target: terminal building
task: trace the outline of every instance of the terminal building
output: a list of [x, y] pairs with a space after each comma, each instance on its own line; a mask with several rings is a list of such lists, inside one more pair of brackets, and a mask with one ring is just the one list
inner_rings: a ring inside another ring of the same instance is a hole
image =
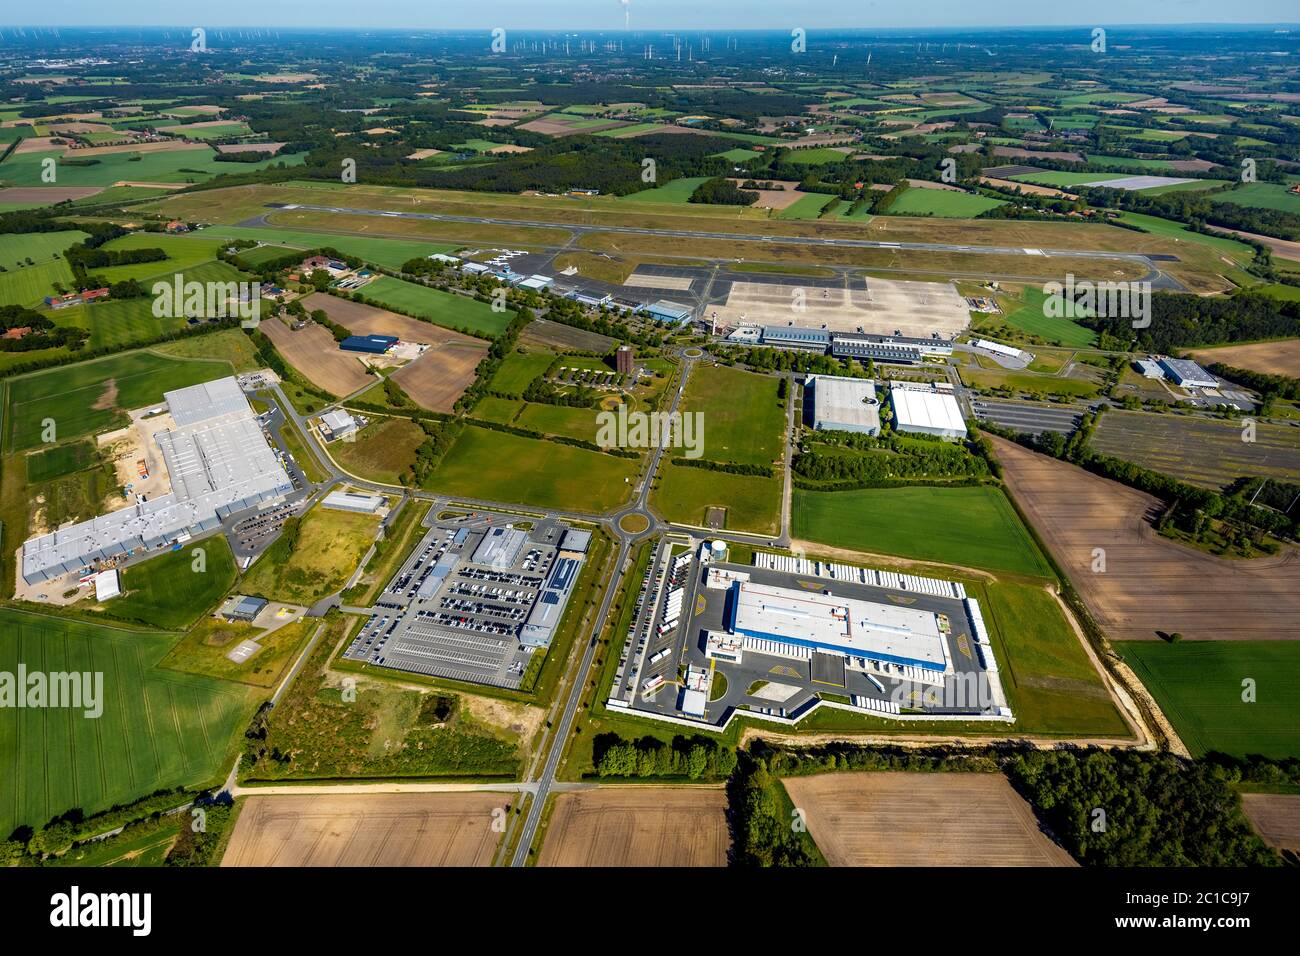
[[831, 338], [830, 333], [824, 329], [808, 328], [790, 325], [792, 326], [764, 326], [761, 335], [762, 344], [766, 346], [825, 354], [830, 346]]
[[874, 384], [871, 380], [823, 375], [809, 377], [805, 387], [812, 390], [814, 429], [819, 430], [840, 430], [876, 436], [880, 434], [879, 406]]
[[728, 633], [743, 638], [746, 646], [765, 651], [764, 643], [776, 644], [803, 657], [818, 652], [942, 673], [951, 669], [944, 640], [935, 613], [821, 593], [801, 591], [738, 580], [731, 583], [725, 620]]
[[284, 499], [294, 488], [234, 376], [167, 392], [163, 395], [175, 426], [154, 434], [170, 479], [171, 492], [29, 539], [22, 548], [21, 573], [29, 585], [82, 569], [99, 561], [165, 547], [185, 538], [215, 530], [230, 516]]
[[949, 387], [897, 381], [890, 381], [890, 399], [894, 414], [894, 427], [896, 431], [935, 435], [950, 439], [964, 438], [967, 433], [960, 407]]

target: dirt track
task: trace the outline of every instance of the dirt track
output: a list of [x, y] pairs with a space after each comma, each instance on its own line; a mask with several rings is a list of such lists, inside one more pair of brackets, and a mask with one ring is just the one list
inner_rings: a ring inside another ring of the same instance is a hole
[[[1192, 640], [1300, 640], [1300, 553], [1289, 549], [1274, 557], [1244, 561], [1221, 559], [1159, 537], [1145, 518], [1161, 505], [1155, 498], [1005, 440], [991, 436], [1010, 491], [1109, 638], [1116, 640], [1145, 640], [1176, 632]], [[1105, 572], [1094, 572], [1094, 548], [1104, 551]]]
[[410, 793], [321, 796], [250, 796], [242, 809], [221, 865], [225, 867], [240, 866], [489, 866], [501, 835], [493, 830], [493, 812], [507, 805], [513, 794], [477, 793]]
[[558, 794], [539, 858], [539, 866], [725, 866], [730, 840], [725, 816], [726, 796], [722, 788], [612, 787], [593, 790]]
[[834, 866], [1074, 866], [1073, 859], [1042, 832], [1030, 807], [999, 773], [872, 773], [838, 773], [784, 779], [783, 783], [795, 807], [802, 811], [809, 831], [829, 863]]

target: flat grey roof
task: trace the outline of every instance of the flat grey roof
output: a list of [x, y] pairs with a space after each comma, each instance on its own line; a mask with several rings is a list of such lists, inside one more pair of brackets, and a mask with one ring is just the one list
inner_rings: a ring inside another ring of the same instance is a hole
[[833, 376], [818, 375], [812, 378], [814, 407], [814, 421], [818, 423], [832, 423], [878, 429], [880, 424], [878, 404], [867, 404], [867, 400], [876, 400], [875, 384], [870, 380]]

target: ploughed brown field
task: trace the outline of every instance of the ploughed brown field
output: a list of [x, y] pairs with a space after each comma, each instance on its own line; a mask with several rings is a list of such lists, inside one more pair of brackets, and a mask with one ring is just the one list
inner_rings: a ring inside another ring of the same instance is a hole
[[[991, 435], [1009, 490], [1108, 637], [1114, 640], [1156, 639], [1175, 631], [1192, 640], [1300, 640], [1300, 554], [1290, 547], [1273, 557], [1248, 560], [1224, 560], [1158, 536], [1149, 521], [1163, 507], [1156, 498]], [[1104, 550], [1104, 571], [1094, 572], [1094, 549]]]
[[1261, 373], [1300, 378], [1300, 339], [1289, 340], [1193, 350], [1190, 354], [1197, 361], [1205, 364], [1220, 363]]
[[795, 807], [802, 811], [809, 832], [831, 866], [1076, 866], [1069, 854], [1042, 832], [1030, 806], [1012, 788], [1003, 775], [990, 773], [835, 773], [782, 780]]
[[569, 349], [607, 353], [617, 344], [617, 340], [592, 332], [544, 319], [535, 319], [526, 326], [520, 339], [523, 344], [562, 350]]
[[1265, 842], [1276, 849], [1300, 853], [1300, 795], [1288, 794], [1264, 794], [1244, 793], [1242, 797], [1243, 811]]
[[312, 322], [296, 332], [276, 317], [259, 323], [259, 330], [265, 333], [283, 357], [313, 384], [337, 397], [347, 396], [377, 381], [360, 360], [358, 353], [341, 351], [331, 332]]
[[489, 343], [456, 331], [396, 313], [321, 293], [315, 293], [303, 299], [304, 307], [311, 311], [321, 308], [336, 323], [359, 335], [392, 335], [405, 342], [427, 344], [431, 347], [417, 359], [393, 373], [393, 378], [414, 402], [426, 409], [441, 412], [451, 412], [455, 402], [474, 379], [475, 370], [489, 348]]
[[489, 866], [502, 834], [493, 831], [493, 812], [508, 803], [508, 794], [470, 792], [450, 793], [379, 793], [324, 795], [250, 796], [241, 811], [221, 866], [315, 866]]
[[558, 794], [539, 857], [539, 866], [726, 866], [730, 839], [725, 815], [726, 795], [721, 788], [614, 787]]

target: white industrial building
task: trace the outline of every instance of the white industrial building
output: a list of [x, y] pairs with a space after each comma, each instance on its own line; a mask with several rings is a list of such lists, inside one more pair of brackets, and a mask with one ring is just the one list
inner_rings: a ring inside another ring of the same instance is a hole
[[807, 654], [817, 651], [942, 673], [951, 669], [936, 613], [904, 607], [892, 606], [825, 593], [801, 591], [738, 580], [731, 585], [726, 622], [728, 630], [761, 648], [766, 641]]
[[488, 531], [473, 553], [472, 559], [474, 563], [489, 566], [495, 569], [502, 570], [512, 567], [515, 563], [520, 552], [527, 540], [527, 534], [522, 530], [497, 527]]
[[894, 427], [896, 431], [935, 435], [946, 438], [958, 439], [966, 437], [967, 431], [959, 404], [950, 389], [944, 389], [930, 385], [896, 381], [891, 381], [890, 386], [890, 399], [894, 414]]
[[338, 440], [356, 432], [357, 424], [354, 418], [345, 411], [337, 409], [324, 414], [321, 418], [321, 428], [327, 440], [332, 441]]
[[869, 380], [836, 376], [818, 375], [809, 378], [805, 386], [812, 389], [814, 428], [818, 430], [840, 430], [876, 436], [880, 433], [879, 407], [874, 383]]
[[226, 517], [284, 498], [294, 489], [234, 376], [167, 392], [164, 397], [175, 427], [154, 434], [170, 478], [171, 492], [28, 540], [22, 548], [22, 578], [32, 584], [80, 570], [100, 560], [167, 546], [182, 538], [217, 529]]
[[322, 500], [323, 507], [366, 514], [374, 514], [385, 504], [386, 500], [382, 495], [367, 495], [353, 492], [333, 491]]

